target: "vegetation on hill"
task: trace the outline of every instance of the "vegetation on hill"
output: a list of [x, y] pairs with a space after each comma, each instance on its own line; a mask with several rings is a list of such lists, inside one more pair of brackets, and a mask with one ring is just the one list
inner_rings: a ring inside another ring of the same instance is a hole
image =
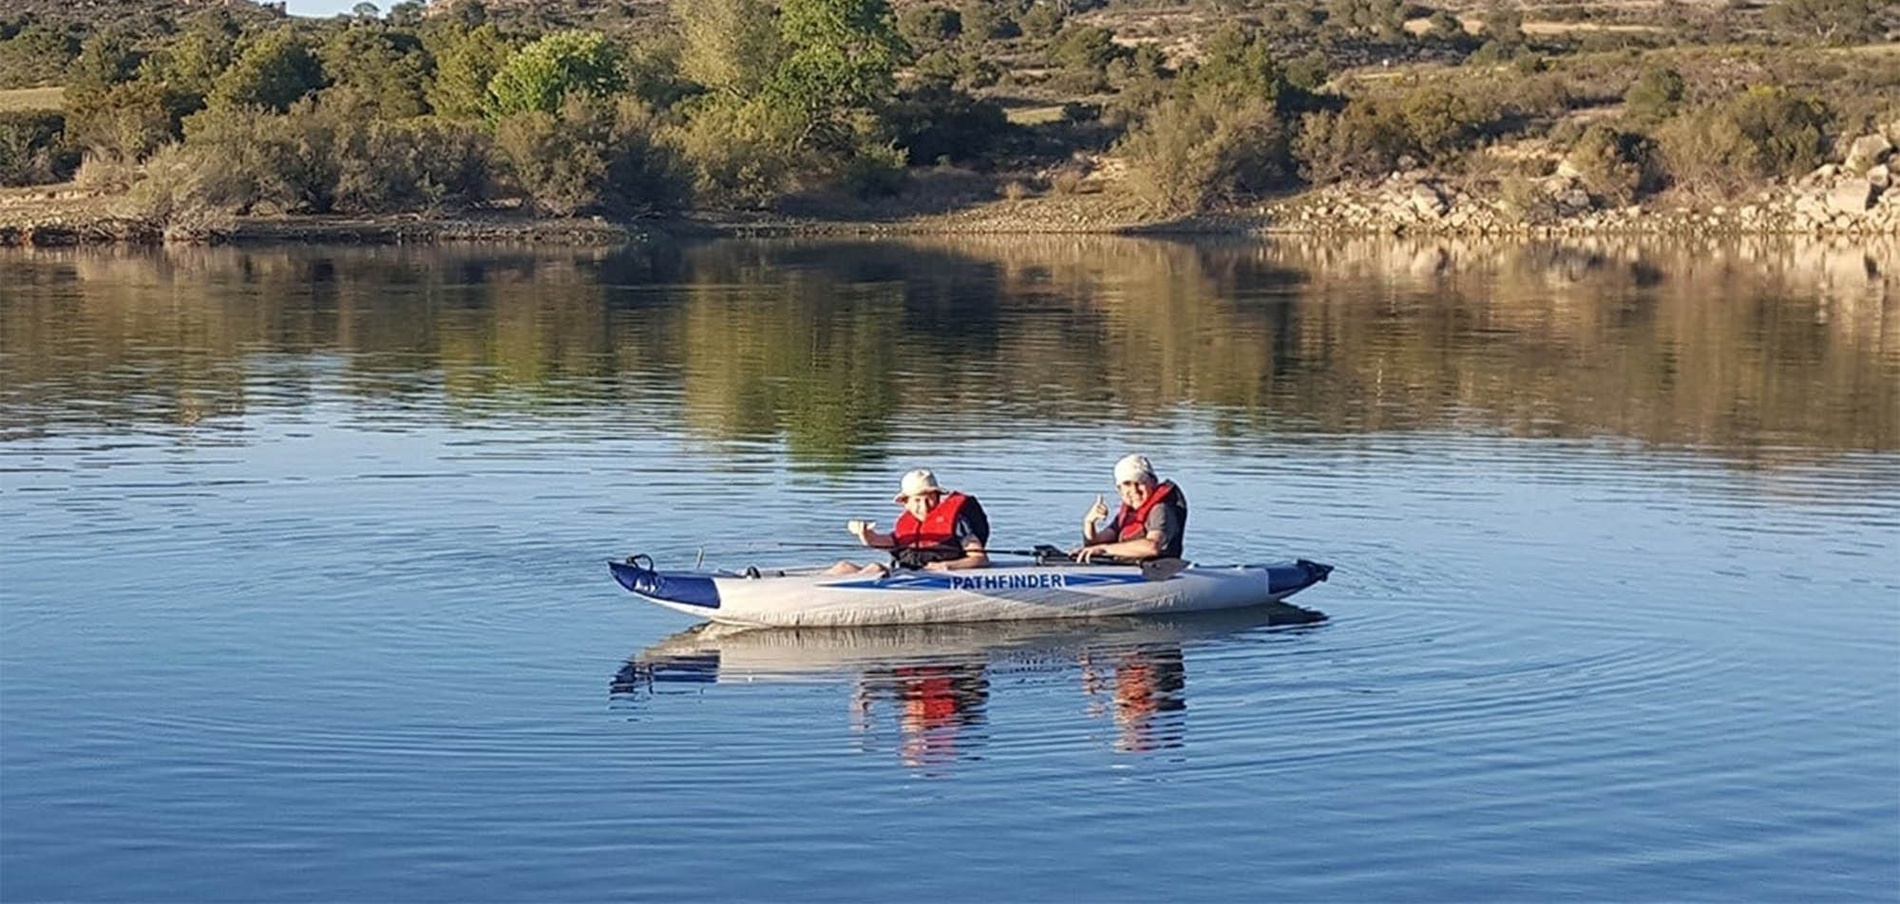
[[152, 216], [174, 220], [224, 213], [366, 213], [518, 205], [555, 215], [660, 213], [690, 207], [777, 208], [923, 197], [936, 185], [975, 186], [973, 195], [1112, 191], [1137, 197], [1152, 216], [1198, 214], [1312, 186], [1425, 169], [1499, 192], [1558, 171], [1574, 174], [1597, 205], [1623, 205], [1663, 192], [1732, 197], [1845, 155], [1845, 140], [1900, 119], [1900, 53], [1883, 39], [1900, 25], [1894, 5], [1861, 0], [1674, 3], [1315, 0], [906, 0], [548, 0], [412, 0], [327, 19], [300, 19], [244, 0], [96, 3], [80, 16], [72, 5], [32, 0], [0, 12], [0, 88], [65, 87], [60, 109], [14, 109], [0, 101], [0, 185], [76, 180], [87, 190], [132, 193]]

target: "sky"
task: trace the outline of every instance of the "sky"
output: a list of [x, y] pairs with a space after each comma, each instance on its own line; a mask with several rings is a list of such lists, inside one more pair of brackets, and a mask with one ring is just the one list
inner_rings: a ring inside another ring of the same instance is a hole
[[[286, 7], [288, 13], [299, 16], [326, 17], [349, 11], [359, 0], [287, 0]], [[385, 11], [398, 0], [372, 0], [380, 10]]]

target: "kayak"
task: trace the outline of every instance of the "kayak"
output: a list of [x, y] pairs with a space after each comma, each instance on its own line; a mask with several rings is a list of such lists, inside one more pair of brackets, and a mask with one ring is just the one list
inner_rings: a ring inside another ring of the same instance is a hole
[[756, 566], [741, 573], [658, 571], [646, 556], [608, 563], [617, 582], [637, 597], [671, 609], [725, 624], [778, 627], [836, 627], [974, 622], [1186, 613], [1240, 608], [1280, 601], [1327, 578], [1333, 566], [1305, 560], [1251, 565], [1203, 565], [1174, 560], [1119, 564], [1086, 564], [1058, 561], [951, 572], [897, 571], [883, 576], [828, 574], [817, 568], [760, 571]]

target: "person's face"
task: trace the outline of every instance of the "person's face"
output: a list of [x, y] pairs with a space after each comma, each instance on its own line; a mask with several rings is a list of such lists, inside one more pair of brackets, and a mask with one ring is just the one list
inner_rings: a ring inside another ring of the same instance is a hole
[[916, 518], [920, 520], [924, 519], [930, 510], [934, 508], [941, 500], [941, 494], [936, 492], [926, 492], [909, 495], [904, 502], [905, 509]]
[[1120, 481], [1116, 486], [1122, 502], [1131, 508], [1138, 508], [1148, 499], [1158, 485], [1155, 481], [1146, 479], [1138, 479], [1131, 481]]

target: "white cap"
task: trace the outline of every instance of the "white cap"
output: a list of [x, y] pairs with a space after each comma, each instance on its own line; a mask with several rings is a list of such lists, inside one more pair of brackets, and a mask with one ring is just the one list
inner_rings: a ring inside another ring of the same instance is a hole
[[1146, 457], [1138, 454], [1130, 454], [1119, 460], [1115, 465], [1114, 474], [1117, 484], [1143, 480], [1154, 481], [1156, 477], [1151, 463]]
[[933, 472], [927, 469], [916, 469], [905, 474], [902, 479], [899, 493], [893, 501], [902, 504], [911, 496], [931, 492], [940, 493], [944, 492]]

